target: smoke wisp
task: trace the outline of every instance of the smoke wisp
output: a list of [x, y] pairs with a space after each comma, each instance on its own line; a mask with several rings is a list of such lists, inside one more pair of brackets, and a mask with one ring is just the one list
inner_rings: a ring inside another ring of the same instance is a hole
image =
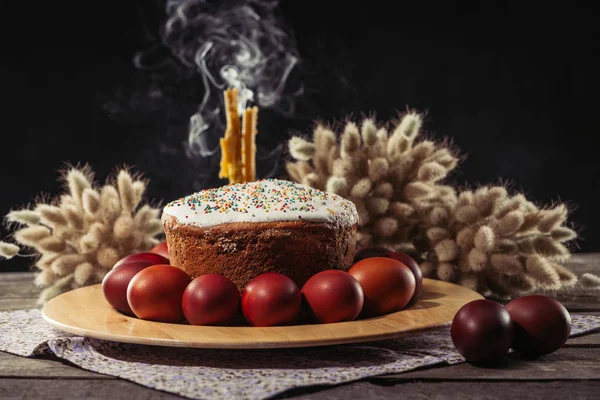
[[[303, 88], [294, 73], [300, 59], [291, 33], [286, 30], [277, 11], [278, 1], [272, 0], [168, 0], [166, 4], [167, 19], [161, 33], [162, 43], [189, 74], [196, 74], [203, 88], [203, 93], [197, 111], [190, 117], [186, 152], [190, 158], [214, 157], [219, 150], [218, 141], [225, 130], [222, 91], [230, 86], [239, 89], [239, 100], [238, 109], [241, 113], [246, 106], [253, 104], [288, 115], [293, 115], [296, 98], [302, 94]], [[146, 59], [138, 56], [135, 63], [141, 68], [147, 68]], [[258, 156], [267, 155], [259, 146]]]

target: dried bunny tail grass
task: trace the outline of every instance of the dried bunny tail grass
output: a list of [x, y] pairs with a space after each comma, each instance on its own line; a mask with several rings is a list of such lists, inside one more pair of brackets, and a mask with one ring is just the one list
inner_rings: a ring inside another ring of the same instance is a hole
[[144, 229], [151, 220], [159, 218], [160, 211], [146, 204], [141, 207], [140, 208], [135, 215], [133, 219], [136, 229]]
[[52, 262], [51, 266], [51, 270], [58, 276], [65, 276], [70, 274], [74, 271], [76, 266], [84, 261], [84, 257], [79, 254], [66, 254], [58, 257]]
[[98, 250], [98, 249], [106, 239], [106, 227], [99, 222], [94, 222], [89, 228], [88, 232], [82, 236], [79, 241], [79, 249], [81, 253], [85, 254], [89, 254]]
[[42, 253], [41, 255], [35, 264], [38, 269], [42, 270], [51, 269], [51, 267], [52, 263], [62, 254], [53, 253], [47, 252], [49, 253]]
[[359, 130], [356, 124], [352, 122], [348, 122], [345, 127], [343, 133], [341, 137], [341, 155], [342, 159], [351, 157], [355, 153], [358, 151], [361, 145], [361, 139], [360, 135]]
[[443, 262], [438, 265], [436, 271], [437, 277], [441, 280], [448, 282], [455, 282], [457, 275], [456, 267], [452, 263]]
[[560, 288], [560, 278], [557, 272], [553, 267], [551, 263], [539, 254], [534, 254], [527, 257], [526, 264], [526, 270], [527, 274], [534, 278], [539, 284], [545, 288], [549, 289]]
[[100, 194], [95, 189], [88, 188], [83, 191], [82, 196], [82, 200], [83, 210], [90, 216], [95, 216], [100, 209], [101, 203]]
[[[165, 233], [164, 232], [164, 228], [162, 222], [159, 220], [153, 220], [146, 224], [146, 225], [143, 230], [144, 233], [150, 236], [154, 236]], [[138, 247], [139, 245], [139, 244], [135, 246], [133, 247]]]
[[158, 239], [153, 238], [143, 237], [140, 246], [141, 249], [145, 251], [154, 247], [160, 243], [160, 240]]
[[533, 241], [533, 248], [535, 252], [540, 254], [551, 259], [559, 261], [567, 261], [570, 257], [570, 253], [567, 247], [561, 243], [554, 241], [551, 237], [545, 236], [537, 236]]
[[392, 184], [388, 182], [382, 182], [378, 184], [377, 184], [372, 193], [375, 196], [383, 198], [390, 200], [392, 199], [394, 193], [394, 189]]
[[143, 180], [140, 179], [133, 181], [132, 186], [133, 191], [134, 199], [133, 197], [134, 203], [134, 209], [138, 207], [141, 202], [143, 198], [143, 196], [147, 187], [147, 182]]
[[520, 229], [524, 222], [525, 218], [523, 211], [514, 210], [507, 213], [499, 220], [497, 226], [497, 230], [500, 236], [509, 236], [515, 233]]
[[456, 209], [454, 213], [454, 217], [456, 221], [462, 224], [468, 225], [473, 223], [481, 218], [481, 214], [479, 210], [474, 205], [468, 204], [466, 205], [460, 206]]
[[74, 278], [73, 274], [69, 275], [61, 278], [53, 282], [51, 286], [43, 290], [40, 295], [38, 299], [38, 304], [44, 304], [49, 300], [69, 290]]
[[[138, 252], [144, 250], [148, 250], [146, 249], [141, 249], [145, 232], [134, 231], [129, 239], [126, 243], [124, 247], [129, 250], [128, 253], [133, 253]], [[162, 230], [162, 224], [161, 226], [161, 232]]]
[[440, 164], [436, 162], [428, 162], [423, 164], [422, 164], [418, 171], [417, 175], [417, 179], [422, 181], [435, 182], [439, 181], [445, 178], [448, 172], [446, 168]]
[[79, 286], [83, 286], [91, 280], [94, 274], [94, 266], [88, 262], [84, 262], [76, 266], [73, 274], [74, 280]]
[[559, 264], [553, 263], [552, 266], [558, 274], [561, 282], [562, 287], [566, 288], [574, 286], [578, 282], [578, 278], [574, 273], [563, 266]]
[[398, 229], [398, 220], [394, 218], [388, 217], [384, 217], [386, 218], [381, 218], [374, 221], [373, 228], [373, 233], [378, 237], [383, 238], [387, 238], [391, 237], [395, 234]]
[[332, 193], [336, 194], [343, 197], [347, 197], [350, 191], [349, 188], [348, 183], [345, 178], [332, 176], [328, 180], [326, 186], [326, 191]]
[[387, 146], [387, 155], [393, 160], [397, 160], [401, 154], [412, 148], [414, 141], [420, 132], [422, 125], [422, 118], [420, 114], [411, 111], [404, 114], [390, 136]]
[[38, 225], [33, 225], [18, 230], [14, 232], [14, 237], [16, 241], [23, 245], [30, 247], [35, 247], [42, 240], [47, 238], [51, 236], [51, 232], [49, 228], [44, 226]]
[[101, 199], [101, 205], [100, 212], [103, 218], [107, 222], [112, 222], [120, 215], [122, 211], [120, 201], [120, 197], [117, 189], [109, 185], [107, 185], [102, 188], [100, 193]]
[[465, 250], [469, 249], [474, 246], [474, 240], [475, 234], [474, 230], [470, 227], [466, 227], [459, 230], [456, 234], [456, 240], [457, 244], [461, 249]]
[[438, 154], [439, 151], [437, 147], [435, 142], [428, 140], [424, 140], [414, 145], [410, 150], [410, 156], [418, 160], [423, 160], [427, 164], [435, 164], [443, 168], [446, 173], [447, 169], [436, 161], [432, 160], [432, 157]]
[[14, 257], [19, 253], [20, 249], [18, 246], [11, 243], [0, 241], [0, 257], [2, 257], [6, 259], [10, 259]]
[[129, 238], [134, 231], [135, 227], [132, 217], [129, 215], [126, 214], [119, 216], [116, 220], [114, 224], [113, 231], [114, 235], [117, 240], [125, 240]]
[[136, 195], [133, 186], [133, 180], [131, 174], [126, 170], [122, 170], [118, 173], [117, 180], [117, 184], [121, 207], [123, 213], [132, 212], [137, 205], [136, 202]]
[[474, 237], [474, 244], [477, 249], [483, 252], [488, 252], [492, 250], [495, 246], [496, 236], [492, 228], [484, 225], [480, 227]]
[[36, 243], [34, 247], [38, 252], [43, 253], [59, 253], [64, 251], [68, 247], [65, 241], [52, 236], [41, 240]]
[[86, 166], [81, 168], [73, 167], [69, 168], [64, 177], [69, 189], [72, 198], [77, 206], [81, 206], [82, 200], [82, 195], [84, 190], [92, 187], [92, 183], [94, 179], [93, 173], [90, 168]]
[[34, 280], [34, 285], [37, 287], [46, 287], [50, 285], [55, 281], [57, 280], [58, 276], [50, 268], [46, 268], [37, 273]]
[[37, 211], [26, 209], [22, 209], [20, 210], [13, 210], [8, 213], [5, 218], [10, 223], [14, 223], [24, 225], [38, 225], [41, 221], [40, 215]]
[[97, 261], [101, 267], [107, 269], [111, 269], [117, 261], [119, 261], [122, 256], [120, 252], [116, 249], [111, 247], [103, 246], [96, 252]]
[[365, 118], [359, 125], [349, 120], [337, 136], [335, 132], [318, 124], [311, 139], [294, 138], [288, 143], [293, 161], [285, 164], [291, 179], [342, 196], [355, 204], [359, 216], [358, 241], [361, 246], [383, 246], [391, 249], [410, 248], [417, 252], [425, 276], [451, 281], [470, 287], [476, 287], [479, 292], [506, 298], [512, 295], [538, 289], [552, 290], [573, 285], [577, 278], [563, 265], [570, 257], [568, 242], [577, 238], [577, 231], [565, 226], [568, 210], [564, 204], [556, 204], [549, 208], [540, 208], [520, 193], [509, 194], [510, 185], [503, 182], [474, 189], [453, 187], [442, 183], [462, 159], [447, 140], [439, 142], [420, 137], [424, 117], [415, 112], [408, 111], [391, 125], [391, 133], [384, 127], [378, 128], [373, 119]]
[[350, 191], [350, 196], [359, 199], [363, 199], [368, 196], [370, 192], [373, 187], [373, 182], [368, 178], [363, 178], [355, 183], [352, 187]]
[[336, 144], [336, 135], [331, 129], [320, 123], [315, 126], [313, 133], [313, 141], [315, 145], [315, 151], [324, 154], [328, 154], [329, 150]]
[[448, 239], [444, 239], [438, 243], [434, 246], [434, 250], [438, 260], [441, 262], [448, 262], [453, 260], [457, 257], [459, 248], [455, 241]]
[[[145, 251], [159, 242], [155, 237], [164, 232], [159, 218], [160, 210], [148, 204], [139, 206], [146, 187], [146, 182], [123, 167], [101, 188], [95, 186], [91, 168], [68, 166], [62, 175], [67, 192], [52, 199], [42, 199], [30, 210], [13, 211], [7, 216], [7, 220], [24, 226], [16, 230], [13, 235], [17, 243], [35, 249], [37, 273], [36, 284], [46, 288], [40, 298], [41, 303], [66, 290], [93, 283], [98, 282], [119, 259], [133, 252]], [[5, 255], [10, 255], [8, 247]]]
[[411, 201], [417, 201], [429, 198], [434, 195], [435, 191], [433, 187], [429, 183], [415, 181], [410, 183], [405, 186], [404, 190], [404, 194], [407, 199]]
[[480, 272], [484, 270], [486, 266], [488, 261], [488, 257], [485, 253], [481, 251], [476, 248], [472, 248], [469, 252], [467, 258], [469, 268], [474, 272]]
[[315, 154], [315, 144], [305, 140], [305, 139], [295, 136], [289, 140], [288, 146], [290, 154], [294, 159], [302, 161], [308, 161], [312, 159]]
[[480, 285], [480, 280], [477, 274], [471, 273], [461, 273], [456, 281], [460, 286], [466, 287], [474, 291], [479, 291], [480, 289], [481, 283]]
[[523, 223], [519, 229], [519, 232], [523, 233], [527, 233], [531, 232], [535, 230], [543, 215], [538, 211], [526, 213], [524, 215], [524, 219]]
[[71, 205], [63, 207], [63, 212], [68, 226], [73, 229], [79, 231], [83, 229], [84, 225], [84, 216], [81, 208]]
[[426, 230], [426, 236], [430, 243], [434, 244], [435, 245], [439, 243], [440, 241], [451, 238], [450, 237], [450, 233], [447, 229], [440, 227], [435, 226]]
[[40, 215], [40, 219], [43, 224], [53, 227], [68, 224], [64, 214], [63, 210], [59, 207], [47, 204], [38, 204], [34, 210]]
[[372, 146], [376, 144], [377, 140], [377, 127], [373, 119], [368, 118], [363, 120], [361, 127], [361, 135], [363, 142], [366, 146]]
[[374, 182], [376, 182], [386, 178], [389, 172], [389, 163], [387, 159], [382, 157], [379, 157], [372, 160], [368, 163], [368, 174], [370, 179]]
[[594, 289], [600, 289], [600, 277], [596, 275], [589, 273], [584, 273], [579, 279], [579, 281], [583, 287]]
[[518, 257], [505, 254], [492, 254], [490, 257], [490, 263], [493, 269], [500, 273], [510, 276], [518, 276], [524, 274], [524, 267], [522, 263]]
[[550, 232], [550, 237], [560, 243], [562, 243], [570, 241], [576, 239], [578, 235], [575, 231], [567, 227], [559, 227], [557, 228], [556, 228]]
[[431, 261], [424, 261], [419, 264], [419, 266], [424, 277], [429, 278], [433, 278], [436, 274], [436, 264]]
[[538, 230], [544, 233], [548, 233], [558, 228], [566, 221], [568, 214], [568, 210], [566, 206], [561, 204], [556, 207], [550, 210], [544, 210], [540, 211], [540, 219], [537, 225]]

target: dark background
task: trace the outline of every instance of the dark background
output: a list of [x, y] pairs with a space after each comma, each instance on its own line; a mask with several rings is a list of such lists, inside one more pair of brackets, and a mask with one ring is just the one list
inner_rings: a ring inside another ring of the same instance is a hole
[[[568, 202], [573, 210], [571, 221], [582, 235], [577, 251], [600, 251], [600, 209], [596, 204], [598, 110], [600, 41], [598, 15], [589, 3], [568, 2], [502, 6], [472, 2], [438, 4], [423, 2], [335, 2], [285, 1], [279, 8], [289, 27], [293, 29], [302, 61], [300, 69], [306, 92], [298, 101], [298, 113], [289, 119], [261, 112], [259, 146], [271, 150], [295, 132], [309, 133], [315, 120], [335, 121], [372, 112], [382, 122], [410, 107], [427, 113], [425, 130], [435, 138], [449, 137], [467, 158], [451, 178], [460, 185], [506, 182], [538, 203]], [[159, 101], [148, 100], [156, 78], [135, 68], [131, 60], [136, 52], [150, 47], [164, 18], [164, 5], [156, 0], [87, 2], [2, 2], [2, 54], [0, 64], [1, 127], [0, 162], [0, 215], [26, 204], [41, 193], [58, 194], [58, 170], [67, 162], [89, 162], [102, 181], [119, 165], [131, 165], [151, 180], [148, 197], [164, 202], [188, 193], [195, 177], [217, 174], [186, 159], [179, 144], [186, 139], [186, 122], [198, 101], [199, 80], [161, 77], [166, 97]], [[27, 269], [25, 260], [2, 261], [3, 270]], [[7, 237], [8, 229], [2, 228], [0, 238]], [[222, 183], [214, 179], [205, 185]]]

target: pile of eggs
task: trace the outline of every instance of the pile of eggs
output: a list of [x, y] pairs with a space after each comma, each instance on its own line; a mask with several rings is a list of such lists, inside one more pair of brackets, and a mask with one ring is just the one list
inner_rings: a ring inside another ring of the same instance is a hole
[[[187, 322], [192, 325], [226, 325], [244, 324], [259, 327], [307, 323], [334, 323], [378, 316], [402, 310], [418, 296], [422, 286], [422, 275], [418, 264], [409, 255], [380, 248], [365, 248], [358, 251], [353, 264], [347, 272], [339, 270], [326, 270], [313, 275], [300, 289], [289, 277], [273, 272], [260, 274], [250, 281], [241, 292], [227, 277], [217, 274], [205, 274], [192, 279], [182, 270], [169, 264], [167, 245], [162, 243], [147, 253], [132, 254], [121, 259], [105, 277], [102, 284], [104, 296], [110, 305], [124, 314], [146, 320], [173, 323]], [[484, 363], [500, 359], [512, 349], [524, 356], [533, 357], [551, 353], [562, 347], [571, 333], [571, 318], [565, 307], [550, 296], [532, 295], [517, 298], [505, 305], [489, 300], [475, 300], [463, 306], [454, 316], [451, 326], [451, 337], [456, 350], [469, 362]]]
[[325, 270], [314, 275], [300, 288], [288, 277], [279, 273], [269, 272], [258, 275], [247, 284], [241, 292], [231, 280], [221, 274], [205, 274], [192, 279], [182, 270], [169, 264], [167, 245], [163, 243], [147, 253], [137, 253], [122, 258], [105, 277], [102, 284], [104, 296], [110, 305], [124, 314], [146, 320], [171, 323], [187, 322], [192, 325], [229, 325], [243, 323], [259, 327], [296, 324], [300, 321], [312, 323], [333, 323], [377, 316], [402, 310], [417, 296], [422, 286], [422, 276], [418, 264], [408, 255], [383, 249], [367, 249], [357, 252], [355, 262], [348, 271], [336, 270]]
[[557, 350], [565, 343], [571, 333], [571, 318], [569, 313], [563, 305], [551, 297], [542, 295], [530, 295], [516, 298], [504, 306], [491, 300], [475, 300], [462, 307], [454, 317], [451, 327], [451, 335], [454, 345], [461, 355], [469, 362], [478, 363], [492, 362], [504, 356], [511, 348], [525, 357], [534, 357], [548, 354]]

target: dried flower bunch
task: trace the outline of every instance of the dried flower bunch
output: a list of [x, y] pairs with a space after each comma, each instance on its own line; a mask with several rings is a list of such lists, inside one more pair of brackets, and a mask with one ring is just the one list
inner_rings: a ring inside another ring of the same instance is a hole
[[[118, 172], [115, 182], [98, 187], [94, 181], [94, 174], [88, 166], [68, 168], [62, 176], [66, 184], [66, 193], [48, 202], [40, 202], [31, 208], [11, 211], [5, 219], [19, 227], [13, 234], [15, 242], [24, 247], [32, 248], [37, 259], [35, 266], [39, 270], [34, 283], [45, 288], [39, 299], [41, 304], [62, 292], [78, 287], [101, 282], [105, 275], [119, 259], [128, 254], [148, 250], [158, 243], [156, 236], [164, 232], [159, 218], [160, 210], [142, 202], [142, 197], [146, 189], [146, 182], [123, 169]], [[0, 255], [9, 258], [18, 254], [19, 246], [2, 242]]]
[[562, 203], [550, 208], [539, 208], [520, 194], [510, 196], [504, 186], [482, 187], [474, 191], [457, 192], [455, 188], [441, 183], [458, 164], [459, 158], [447, 145], [420, 138], [422, 119], [418, 113], [410, 112], [405, 114], [390, 132], [384, 127], [377, 127], [372, 119], [363, 120], [360, 128], [353, 122], [348, 122], [339, 138], [334, 131], [321, 124], [314, 130], [312, 141], [296, 136], [288, 142], [292, 160], [285, 165], [290, 177], [297, 182], [338, 194], [355, 202], [359, 215], [359, 246], [379, 246], [410, 253], [419, 258], [424, 275], [469, 287], [487, 296], [509, 297], [538, 290], [555, 290], [575, 284], [578, 278], [563, 266], [570, 256], [566, 243], [576, 238], [576, 232], [566, 225], [568, 210]]

